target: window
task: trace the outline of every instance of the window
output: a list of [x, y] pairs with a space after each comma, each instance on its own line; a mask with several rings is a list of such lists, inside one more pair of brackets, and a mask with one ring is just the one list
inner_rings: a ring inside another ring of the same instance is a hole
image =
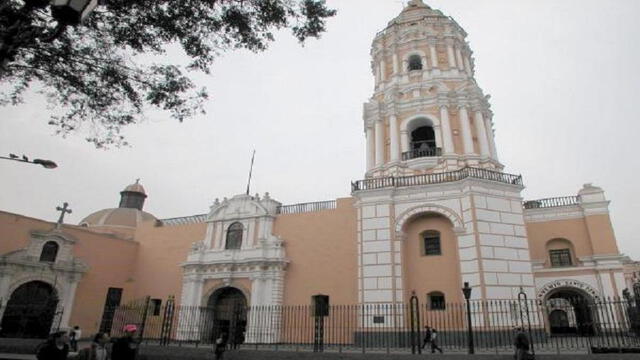
[[428, 294], [427, 293], [429, 308], [431, 310], [445, 310], [446, 306], [444, 293], [440, 292], [432, 292]]
[[570, 249], [556, 249], [554, 250], [550, 250], [549, 252], [551, 264], [552, 267], [561, 267], [572, 266], [571, 252]]
[[57, 243], [53, 241], [50, 241], [45, 243], [42, 249], [40, 260], [42, 262], [55, 262], [59, 248], [59, 247]]
[[380, 316], [374, 315], [373, 318], [373, 323], [376, 324], [384, 324], [384, 316]]
[[226, 239], [225, 249], [239, 249], [241, 248], [243, 233], [243, 226], [240, 222], [235, 222], [228, 227]]
[[428, 256], [437, 255], [442, 255], [441, 249], [440, 242], [440, 234], [438, 231], [430, 230], [423, 233], [424, 249], [424, 255]]
[[161, 311], [161, 306], [162, 300], [160, 299], [151, 299], [150, 303], [152, 310], [153, 317], [154, 316], [159, 316]]
[[423, 68], [422, 60], [420, 56], [421, 55], [414, 54], [409, 57], [408, 62], [408, 69], [409, 71], [418, 70], [422, 70]]

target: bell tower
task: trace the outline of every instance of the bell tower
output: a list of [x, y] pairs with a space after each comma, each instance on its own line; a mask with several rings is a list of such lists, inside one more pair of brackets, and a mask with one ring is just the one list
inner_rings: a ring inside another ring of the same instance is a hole
[[372, 66], [375, 83], [373, 96], [364, 106], [364, 126], [366, 138], [366, 177], [401, 176], [452, 171], [467, 167], [475, 167], [500, 170], [504, 167], [498, 161], [492, 123], [492, 114], [488, 100], [474, 79], [474, 62], [471, 49], [466, 41], [466, 32], [451, 18], [425, 4], [420, 0], [411, 0], [398, 17], [388, 23], [387, 27], [376, 35], [371, 48]]
[[[413, 0], [374, 38], [371, 54], [375, 84], [373, 96], [364, 106], [364, 126], [367, 142], [367, 169], [365, 179], [352, 182], [352, 189], [358, 220], [359, 301], [364, 304], [405, 304], [414, 293], [425, 303], [463, 302], [461, 289], [466, 282], [472, 288], [471, 299], [515, 299], [522, 290], [530, 297], [534, 296], [534, 284], [521, 193], [524, 188], [521, 176], [502, 172], [503, 168], [497, 157], [489, 101], [474, 79], [474, 62], [470, 48], [465, 39], [467, 34], [456, 21], [419, 0]], [[377, 321], [392, 327], [397, 319], [379, 314]], [[481, 310], [489, 312], [479, 317], [489, 319], [491, 310]]]

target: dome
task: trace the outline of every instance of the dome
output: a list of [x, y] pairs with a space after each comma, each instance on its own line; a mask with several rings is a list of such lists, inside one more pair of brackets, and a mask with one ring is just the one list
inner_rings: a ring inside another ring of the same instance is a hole
[[129, 185], [122, 191], [127, 192], [135, 192], [140, 193], [146, 195], [146, 193], [144, 188], [140, 183], [139, 185], [139, 180], [140, 179], [136, 180], [136, 183]]
[[111, 208], [100, 210], [89, 215], [80, 221], [79, 225], [87, 227], [99, 232], [116, 233], [127, 235], [132, 235], [136, 228], [143, 222], [157, 220], [155, 216], [143, 210], [144, 201], [147, 196], [143, 186], [139, 183], [139, 179], [133, 184], [129, 185], [120, 193], [121, 197], [120, 203], [118, 208]]
[[123, 227], [134, 228], [144, 221], [157, 220], [152, 214], [133, 208], [113, 208], [109, 209], [104, 209], [93, 213], [81, 220], [80, 226], [97, 227]]

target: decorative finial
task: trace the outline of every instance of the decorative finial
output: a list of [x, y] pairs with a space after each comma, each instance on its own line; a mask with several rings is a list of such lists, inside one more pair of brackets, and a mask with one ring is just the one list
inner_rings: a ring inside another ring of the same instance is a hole
[[139, 184], [140, 178], [137, 178], [135, 184]]

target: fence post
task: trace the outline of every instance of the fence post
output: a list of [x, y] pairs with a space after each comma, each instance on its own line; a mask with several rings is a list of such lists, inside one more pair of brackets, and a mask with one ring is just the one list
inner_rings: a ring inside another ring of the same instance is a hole
[[410, 299], [410, 319], [411, 323], [410, 325], [412, 354], [421, 354], [420, 333], [419, 305], [419, 301], [414, 290]]
[[174, 300], [174, 296], [170, 295], [165, 305], [165, 310], [163, 316], [161, 329], [161, 333], [160, 346], [167, 346], [169, 343], [172, 327], [173, 314]]
[[146, 322], [148, 314], [148, 310], [150, 302], [150, 296], [146, 296], [145, 299], [145, 305], [143, 313], [142, 322], [140, 327], [139, 336], [139, 341], [140, 345], [142, 343], [145, 327]]
[[[524, 302], [524, 308], [526, 312], [528, 327], [529, 338], [531, 349], [532, 355], [535, 357], [534, 339], [533, 338], [531, 330], [531, 324], [528, 304], [528, 300], [527, 296], [522, 287], [520, 287], [520, 292], [518, 293], [518, 297], [519, 303]], [[522, 319], [523, 312], [521, 307], [520, 312], [521, 318], [521, 322], [524, 328], [524, 319]]]

